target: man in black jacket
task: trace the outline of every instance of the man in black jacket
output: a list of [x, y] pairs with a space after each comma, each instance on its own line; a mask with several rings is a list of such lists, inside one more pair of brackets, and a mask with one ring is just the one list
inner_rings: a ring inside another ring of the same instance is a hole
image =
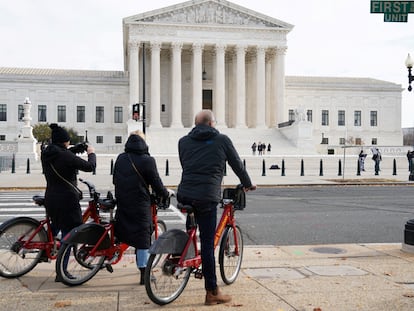
[[221, 198], [221, 185], [227, 160], [232, 169], [239, 178], [244, 187], [244, 191], [255, 190], [256, 186], [252, 184], [248, 174], [233, 145], [232, 141], [226, 135], [220, 134], [218, 130], [214, 128], [215, 122], [214, 116], [211, 110], [203, 110], [195, 116], [195, 126], [190, 133], [179, 140], [179, 157], [182, 168], [182, 175], [177, 194], [178, 201], [184, 204], [192, 204], [195, 208], [195, 214], [200, 232], [202, 267], [205, 280], [206, 297], [205, 304], [210, 305], [229, 302], [231, 297], [220, 292], [217, 286], [214, 251], [214, 238], [217, 219], [217, 206]]

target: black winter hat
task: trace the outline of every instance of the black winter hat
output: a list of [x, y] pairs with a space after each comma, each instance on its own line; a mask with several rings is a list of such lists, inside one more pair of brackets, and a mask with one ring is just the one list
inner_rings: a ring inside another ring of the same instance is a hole
[[55, 123], [53, 123], [48, 126], [52, 129], [51, 140], [52, 138], [52, 143], [63, 143], [69, 141], [70, 141], [70, 139], [69, 135], [65, 129], [59, 126]]

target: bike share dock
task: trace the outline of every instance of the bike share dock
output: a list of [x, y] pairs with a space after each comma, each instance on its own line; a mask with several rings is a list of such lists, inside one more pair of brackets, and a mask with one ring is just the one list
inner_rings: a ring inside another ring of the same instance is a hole
[[141, 310], [168, 310], [172, 311], [215, 310], [273, 310], [277, 311], [330, 310], [340, 311], [361, 310], [389, 310], [410, 311], [414, 309], [414, 255], [402, 252], [400, 243], [390, 244], [351, 244], [296, 246], [245, 246], [243, 264], [238, 278], [234, 284], [229, 286], [224, 285], [218, 274], [218, 282], [224, 292], [232, 295], [233, 299], [229, 304], [213, 306], [204, 306], [204, 292], [203, 281], [191, 277], [186, 288], [180, 297], [171, 304], [161, 307], [151, 302], [146, 293], [144, 286], [139, 286], [139, 276], [133, 255], [124, 256], [123, 260], [115, 266], [112, 274], [103, 269], [90, 281], [80, 286], [70, 287], [54, 282], [55, 274], [55, 262], [39, 264], [34, 270], [18, 279], [0, 279], [0, 311], [16, 310], [35, 311], [41, 310], [90, 311], [114, 310], [118, 311]]

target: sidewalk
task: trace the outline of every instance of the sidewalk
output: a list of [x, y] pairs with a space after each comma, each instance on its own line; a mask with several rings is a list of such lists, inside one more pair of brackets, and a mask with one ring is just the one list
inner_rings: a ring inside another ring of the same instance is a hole
[[[400, 244], [343, 244], [337, 245], [291, 246], [245, 246], [242, 269], [236, 282], [230, 286], [223, 285], [219, 275], [219, 284], [225, 293], [232, 294], [233, 300], [229, 304], [213, 306], [204, 306], [204, 296], [203, 281], [192, 277], [182, 295], [174, 302], [163, 307], [162, 310], [179, 311], [211, 310], [282, 311], [294, 310], [299, 311], [330, 310], [339, 311], [370, 310], [374, 311], [387, 310], [410, 311], [414, 310], [414, 255], [402, 252]], [[78, 287], [70, 287], [54, 282], [54, 262], [39, 264], [33, 271], [18, 279], [0, 279], [0, 311], [21, 310], [27, 311], [52, 310], [78, 311], [131, 310], [160, 310], [161, 307], [151, 302], [143, 286], [138, 285], [138, 274], [133, 257], [129, 256], [116, 265], [112, 274], [103, 269], [92, 280]]]

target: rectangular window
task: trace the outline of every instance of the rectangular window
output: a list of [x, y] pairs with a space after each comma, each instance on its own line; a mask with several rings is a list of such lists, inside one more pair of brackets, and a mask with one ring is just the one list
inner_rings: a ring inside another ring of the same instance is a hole
[[377, 138], [372, 138], [371, 144], [373, 145], [377, 145]]
[[45, 105], [38, 105], [38, 122], [46, 122], [47, 120], [47, 106]]
[[345, 145], [345, 138], [339, 138], [339, 144], [341, 145]]
[[312, 122], [313, 120], [312, 114], [312, 110], [307, 110], [307, 121]]
[[78, 135], [77, 137], [79, 142], [84, 142], [85, 141], [85, 137], [82, 135]]
[[355, 140], [355, 144], [358, 145], [362, 145], [362, 139], [360, 138], [356, 138]]
[[85, 106], [77, 106], [77, 122], [80, 123], [84, 123], [85, 121]]
[[19, 104], [18, 107], [18, 121], [23, 121], [24, 113], [24, 109], [23, 104]]
[[293, 109], [289, 109], [289, 117], [288, 115], [289, 121], [295, 121], [294, 109], [293, 111]]
[[345, 111], [343, 110], [339, 110], [338, 113], [338, 126], [345, 126]]
[[122, 123], [123, 121], [123, 107], [114, 107], [114, 123]]
[[370, 125], [374, 127], [378, 126], [377, 125], [377, 111], [370, 111]]
[[6, 135], [0, 135], [0, 141], [5, 141], [6, 137]]
[[7, 121], [7, 105], [5, 104], [0, 104], [0, 121]]
[[60, 105], [58, 105], [57, 110], [57, 121], [60, 122], [66, 122], [66, 106]]
[[354, 126], [361, 126], [361, 111], [354, 111]]
[[115, 136], [115, 144], [121, 144], [122, 142], [122, 136]]
[[96, 143], [98, 144], [102, 144], [103, 142], [103, 136], [96, 136]]
[[327, 110], [322, 110], [322, 120], [321, 125], [326, 126], [330, 125], [329, 124], [329, 111]]
[[103, 123], [104, 121], [104, 107], [102, 106], [97, 106], [96, 109], [96, 123]]

